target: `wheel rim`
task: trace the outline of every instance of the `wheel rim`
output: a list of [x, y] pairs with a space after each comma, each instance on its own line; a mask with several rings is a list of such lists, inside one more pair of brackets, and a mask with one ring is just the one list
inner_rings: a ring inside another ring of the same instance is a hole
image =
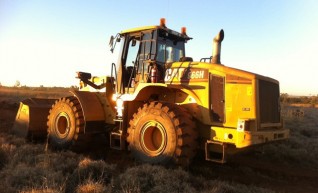
[[57, 135], [61, 138], [63, 138], [67, 137], [68, 134], [70, 129], [70, 119], [68, 115], [64, 112], [60, 112], [62, 113], [59, 113], [55, 120], [55, 131]]
[[142, 149], [150, 156], [156, 156], [160, 154], [165, 150], [167, 143], [167, 135], [165, 129], [159, 122], [155, 121], [149, 121], [142, 127], [140, 136]]

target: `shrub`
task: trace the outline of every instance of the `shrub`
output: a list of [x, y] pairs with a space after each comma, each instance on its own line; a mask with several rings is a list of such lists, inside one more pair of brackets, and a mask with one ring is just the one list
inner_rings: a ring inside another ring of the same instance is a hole
[[45, 160], [44, 163], [49, 165], [47, 167], [51, 168], [56, 172], [61, 172], [63, 176], [64, 175], [67, 176], [72, 174], [77, 167], [79, 162], [82, 158], [82, 156], [70, 151], [61, 151], [53, 152], [49, 151], [44, 154], [40, 155], [42, 158], [42, 160]]
[[196, 181], [195, 179], [191, 178], [190, 174], [181, 169], [177, 169], [175, 170], [171, 169], [167, 169], [162, 166], [153, 166], [147, 164], [138, 166], [129, 168], [117, 178], [116, 188], [120, 188], [124, 192], [194, 192], [196, 191], [192, 183]]
[[195, 176], [188, 172], [179, 168], [175, 169], [168, 169], [162, 166], [153, 166], [147, 164], [129, 168], [124, 172], [117, 177], [114, 187], [114, 192], [128, 192], [132, 193], [149, 192], [153, 193], [158, 192], [189, 192], [193, 193], [197, 192], [222, 193], [266, 193], [272, 193], [272, 191], [266, 189], [234, 183], [217, 180], [208, 180], [205, 178], [199, 176]]
[[19, 164], [23, 163], [27, 165], [36, 165], [34, 164], [39, 162], [39, 160], [38, 155], [44, 153], [44, 149], [43, 145], [25, 144], [16, 149], [10, 161], [10, 165], [13, 167], [14, 167]]
[[109, 192], [108, 190], [107, 192], [107, 187], [105, 186], [103, 182], [99, 181], [97, 182], [93, 180], [89, 179], [88, 179], [81, 184], [76, 188], [76, 193], [98, 193]]
[[7, 190], [4, 192], [64, 192], [66, 181], [77, 167], [81, 156], [69, 151], [59, 152], [45, 152], [45, 144], [26, 144], [18, 138], [9, 135], [6, 137], [1, 136], [0, 141], [2, 144], [0, 149], [6, 156], [8, 161], [5, 164], [0, 172], [0, 190]]
[[33, 187], [31, 186], [37, 187], [41, 187], [44, 181], [44, 177], [46, 176], [46, 171], [39, 167], [35, 166], [29, 166], [25, 164], [22, 163], [17, 165], [16, 166], [15, 168], [11, 170], [7, 170], [7, 172], [10, 172], [10, 175], [6, 175], [5, 181], [8, 186], [13, 187], [17, 189], [21, 189], [25, 187]]
[[[103, 184], [106, 185], [110, 184], [111, 181], [113, 177], [115, 170], [115, 166], [113, 165], [106, 164], [105, 162], [101, 160], [95, 161], [88, 158], [84, 158], [79, 162], [78, 166], [74, 171], [70, 177], [67, 183], [66, 190], [66, 192], [75, 192], [76, 190], [81, 191], [89, 188], [98, 187]], [[102, 187], [103, 189], [107, 186], [103, 187], [105, 186]]]

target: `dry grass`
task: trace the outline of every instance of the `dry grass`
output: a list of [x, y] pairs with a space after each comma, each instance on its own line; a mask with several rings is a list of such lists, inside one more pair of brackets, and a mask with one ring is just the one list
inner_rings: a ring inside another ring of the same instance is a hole
[[283, 109], [284, 112], [301, 112], [302, 116], [298, 116], [298, 114], [288, 113], [284, 113], [285, 127], [290, 129], [290, 139], [287, 141], [281, 143], [269, 144], [263, 147], [264, 151], [264, 158], [267, 157], [268, 159], [284, 161], [286, 165], [287, 164], [293, 166], [318, 169], [318, 108], [306, 107], [292, 107], [288, 106]]
[[166, 168], [162, 166], [140, 165], [134, 166], [126, 169], [121, 172], [117, 169], [117, 165], [109, 164], [102, 160], [94, 160], [69, 151], [53, 152], [45, 152], [45, 144], [28, 144], [13, 136], [1, 134], [0, 139], [2, 144], [0, 150], [2, 157], [3, 166], [0, 170], [0, 189], [9, 193], [13, 192], [36, 193], [74, 192], [83, 193], [116, 192], [132, 193], [145, 192], [208, 192], [217, 193], [222, 192], [226, 193], [235, 192], [262, 192], [266, 193], [272, 191], [252, 186], [248, 186], [231, 182], [227, 182], [219, 180], [208, 180], [190, 173], [180, 168]]
[[83, 192], [86, 190], [90, 190], [87, 192], [95, 191], [100, 192], [100, 190], [106, 190], [107, 185], [110, 184], [111, 181], [113, 177], [115, 170], [115, 166], [113, 165], [106, 164], [104, 161], [100, 160], [95, 161], [88, 158], [84, 158], [79, 162], [78, 166], [74, 171], [67, 182], [66, 191], [67, 192]]
[[100, 193], [107, 192], [107, 186], [106, 188], [102, 182], [96, 182], [91, 180], [87, 180], [84, 184], [79, 185], [76, 189], [76, 193]]
[[[123, 166], [121, 162], [111, 164], [106, 160], [95, 160], [83, 154], [79, 154], [69, 151], [45, 151], [45, 144], [30, 144], [21, 139], [0, 131], [0, 191], [6, 193], [57, 193], [64, 192], [71, 193], [75, 192], [82, 193], [116, 192], [130, 193], [153, 192], [189, 192], [230, 193], [272, 193], [275, 186], [274, 182], [279, 181], [278, 186], [282, 184], [287, 187], [296, 183], [302, 179], [295, 175], [290, 177], [274, 171], [262, 173], [262, 170], [245, 165], [232, 164], [221, 166], [199, 162], [188, 170], [177, 168], [168, 168], [161, 166], [143, 165]], [[291, 129], [291, 136], [289, 140], [260, 147], [246, 155], [262, 162], [272, 164], [273, 168], [277, 164], [293, 168], [302, 169], [306, 175], [306, 171], [318, 172], [318, 109], [306, 107], [294, 107], [286, 106], [283, 110], [285, 122], [285, 127]], [[21, 91], [4, 91], [1, 87], [0, 100], [11, 95], [11, 101], [16, 102], [21, 99], [37, 96], [44, 98], [54, 98], [59, 96], [48, 94], [46, 91], [42, 93], [38, 91], [33, 92]], [[294, 116], [298, 114], [288, 112], [303, 112], [301, 116]], [[275, 187], [281, 192], [290, 192], [286, 190]], [[316, 190], [315, 182], [309, 185], [314, 186], [311, 190]], [[287, 182], [285, 178], [291, 179], [291, 183]], [[227, 177], [221, 179], [220, 174]], [[291, 192], [299, 192], [296, 189]]]
[[146, 165], [142, 165], [129, 168], [124, 172], [116, 179], [115, 186], [116, 189], [119, 189], [119, 192], [132, 193], [149, 192], [156, 193], [165, 192], [169, 192], [173, 193], [175, 192], [194, 193], [198, 192], [221, 193], [251, 193], [255, 192], [266, 193], [271, 193], [271, 190], [261, 188], [253, 186], [248, 186], [232, 182], [228, 182], [216, 179], [210, 180], [204, 178], [200, 176], [196, 176], [185, 170], [178, 168], [166, 168], [162, 166], [153, 166], [145, 164]]
[[[256, 162], [255, 164], [258, 169], [262, 170], [262, 167], [267, 168], [272, 168], [265, 175], [257, 170], [247, 167], [246, 168], [240, 167], [243, 175], [255, 176], [255, 178], [264, 178], [268, 177], [282, 179], [289, 181], [291, 187], [298, 183], [307, 183], [308, 188], [312, 186], [316, 187], [316, 180], [311, 181], [318, 176], [318, 109], [310, 107], [297, 107], [285, 106], [283, 110], [284, 111], [285, 127], [290, 129], [290, 137], [288, 140], [264, 145], [257, 148], [253, 151], [246, 154], [249, 156], [255, 158], [255, 160], [259, 160], [260, 163]], [[289, 113], [285, 113], [290, 111], [304, 112], [304, 116], [298, 116], [297, 114]], [[266, 163], [266, 165], [261, 165], [262, 163]], [[239, 156], [245, 156], [243, 154]], [[306, 192], [305, 190], [301, 192]]]
[[65, 182], [67, 178], [76, 168], [81, 157], [73, 152], [62, 152], [58, 153], [52, 152], [45, 152], [45, 148], [44, 144], [26, 144], [25, 142], [21, 142], [21, 139], [8, 135], [1, 134], [1, 150], [6, 156], [6, 160], [8, 160], [4, 166], [0, 171], [0, 189], [9, 192], [29, 191], [37, 192], [41, 191], [52, 192], [61, 192], [65, 187]]

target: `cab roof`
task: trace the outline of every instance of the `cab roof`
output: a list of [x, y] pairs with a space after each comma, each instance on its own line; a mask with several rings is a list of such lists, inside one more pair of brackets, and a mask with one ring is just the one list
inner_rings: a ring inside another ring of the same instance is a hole
[[142, 27], [132, 28], [130, 29], [121, 31], [120, 33], [121, 35], [129, 33], [142, 32], [140, 31], [152, 30], [157, 29], [161, 26], [146, 26]]
[[160, 26], [162, 25], [158, 26], [154, 25], [155, 26], [147, 26], [134, 28], [126, 30], [121, 31], [120, 34], [121, 35], [123, 35], [133, 33], [140, 32], [144, 31], [151, 30], [161, 29], [166, 31], [171, 34], [175, 35], [182, 38], [186, 40], [188, 40], [192, 39], [192, 38], [188, 36], [184, 31], [184, 33], [180, 33], [176, 31], [170, 29], [166, 27], [164, 26], [166, 25]]

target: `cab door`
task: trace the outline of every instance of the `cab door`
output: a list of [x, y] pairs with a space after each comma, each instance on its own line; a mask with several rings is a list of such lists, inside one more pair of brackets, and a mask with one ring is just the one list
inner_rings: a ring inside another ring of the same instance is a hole
[[209, 96], [210, 106], [209, 104], [210, 110], [209, 108], [210, 116], [212, 122], [220, 123], [224, 123], [225, 121], [225, 105], [224, 86], [225, 78], [221, 76], [210, 74], [209, 77]]

